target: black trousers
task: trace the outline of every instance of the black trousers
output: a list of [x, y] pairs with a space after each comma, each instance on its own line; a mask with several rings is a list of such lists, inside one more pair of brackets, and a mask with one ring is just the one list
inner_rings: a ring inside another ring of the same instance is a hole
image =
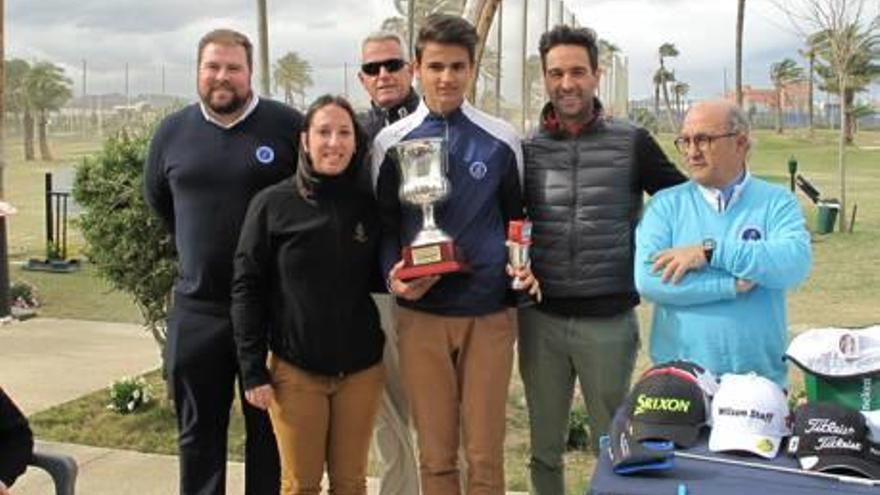
[[[177, 416], [179, 457], [180, 461], [180, 494], [185, 495], [225, 495], [227, 436], [231, 407], [238, 367], [231, 323], [227, 308], [209, 312], [191, 310], [177, 306], [169, 316], [167, 340], [165, 350], [165, 369], [174, 400]], [[279, 460], [276, 443], [268, 414], [247, 404], [243, 392], [239, 387], [246, 431], [245, 464], [245, 495], [277, 495], [280, 487]]]

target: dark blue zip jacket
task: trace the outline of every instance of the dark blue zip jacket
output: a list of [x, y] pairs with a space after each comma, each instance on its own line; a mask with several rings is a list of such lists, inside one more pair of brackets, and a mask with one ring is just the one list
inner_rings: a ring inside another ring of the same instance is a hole
[[452, 237], [458, 250], [473, 270], [467, 274], [446, 274], [418, 301], [397, 300], [402, 306], [431, 313], [452, 316], [479, 316], [502, 310], [510, 299], [508, 289], [510, 280], [505, 271], [508, 251], [504, 245], [508, 220], [523, 218], [521, 183], [522, 171], [522, 153], [520, 139], [510, 125], [478, 110], [466, 102], [456, 110], [444, 116], [430, 112], [423, 101], [413, 114], [382, 130], [373, 143], [373, 179], [377, 196], [383, 232], [380, 255], [382, 272], [386, 278], [393, 266], [401, 258], [401, 246], [411, 243], [422, 224], [421, 209], [400, 202], [398, 194], [400, 178], [392, 148], [400, 142], [416, 138], [441, 137], [446, 139], [448, 175], [451, 185], [450, 196], [435, 209], [435, 218], [439, 227]]

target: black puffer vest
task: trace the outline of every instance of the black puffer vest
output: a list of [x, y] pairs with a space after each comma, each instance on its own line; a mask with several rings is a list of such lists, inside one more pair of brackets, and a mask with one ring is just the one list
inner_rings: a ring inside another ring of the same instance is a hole
[[[628, 123], [604, 118], [600, 115], [575, 136], [568, 136], [546, 124], [524, 143], [525, 175], [525, 189], [528, 214], [533, 222], [532, 268], [540, 281], [545, 298], [589, 298], [613, 295], [629, 295], [636, 298], [633, 277], [633, 258], [634, 228], [639, 218], [643, 202], [639, 183], [636, 145], [638, 128]], [[546, 121], [552, 118], [549, 104], [543, 112]]]

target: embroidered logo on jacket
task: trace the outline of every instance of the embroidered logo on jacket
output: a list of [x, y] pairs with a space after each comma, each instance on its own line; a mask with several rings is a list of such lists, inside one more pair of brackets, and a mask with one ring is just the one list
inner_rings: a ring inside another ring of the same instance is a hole
[[470, 164], [469, 168], [469, 172], [472, 177], [476, 180], [482, 180], [486, 175], [488, 171], [488, 168], [486, 164], [480, 161], [477, 161]]
[[366, 230], [362, 223], [358, 222], [354, 230], [354, 235], [353, 237], [356, 242], [365, 243], [369, 240], [366, 234]]
[[275, 157], [275, 153], [273, 149], [268, 146], [264, 145], [258, 147], [255, 152], [255, 156], [258, 161], [262, 164], [267, 165], [273, 162]]

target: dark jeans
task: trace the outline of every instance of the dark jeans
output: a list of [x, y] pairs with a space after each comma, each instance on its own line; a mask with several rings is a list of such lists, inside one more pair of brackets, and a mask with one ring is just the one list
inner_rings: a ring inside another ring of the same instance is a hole
[[[219, 311], [215, 314], [176, 308], [168, 318], [168, 336], [165, 351], [165, 366], [177, 413], [178, 443], [180, 462], [180, 493], [184, 495], [225, 495], [227, 436], [230, 412], [238, 369], [231, 323], [227, 312]], [[247, 404], [243, 397], [243, 392], [239, 388], [246, 428], [245, 465], [245, 495], [278, 494], [280, 485], [278, 453], [268, 414]]]

